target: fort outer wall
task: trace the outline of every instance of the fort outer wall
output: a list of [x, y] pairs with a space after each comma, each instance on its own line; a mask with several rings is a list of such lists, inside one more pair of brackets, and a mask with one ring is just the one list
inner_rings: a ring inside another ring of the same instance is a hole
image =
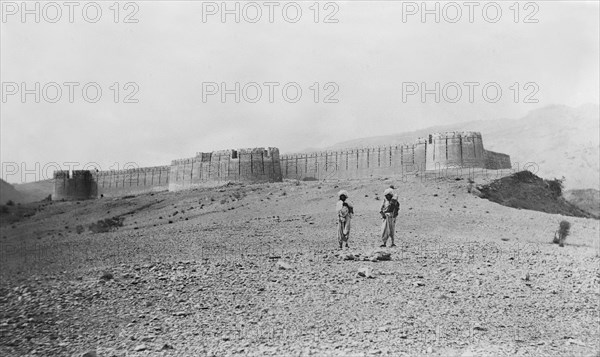
[[168, 188], [170, 192], [198, 187], [208, 187], [221, 185], [227, 182], [246, 182], [250, 183], [269, 182], [282, 182], [282, 173], [278, 148], [254, 148], [252, 149], [226, 150], [207, 153], [198, 153], [192, 158], [173, 160], [170, 167], [169, 183]]
[[330, 178], [346, 179], [351, 178], [362, 178], [377, 175], [395, 175], [410, 172], [419, 171], [419, 161], [423, 155], [414, 145], [398, 145], [392, 146], [344, 150], [345, 151], [332, 151], [302, 154], [285, 155], [281, 157], [281, 169], [284, 178], [295, 179], [307, 179], [322, 180]]
[[100, 171], [92, 174], [97, 185], [97, 197], [115, 197], [168, 190], [169, 176], [170, 166], [157, 166], [155, 167], [136, 168], [121, 170]]
[[300, 154], [284, 155], [281, 158], [282, 173], [284, 178], [312, 180], [360, 178], [389, 175], [391, 176], [460, 167], [464, 168], [511, 169], [510, 156], [485, 150], [483, 146], [482, 135], [477, 132], [458, 132], [437, 133], [418, 139], [413, 145], [402, 145]]
[[91, 172], [87, 170], [74, 170], [71, 178], [69, 171], [55, 171], [53, 175], [55, 182], [54, 192], [52, 196], [52, 200], [81, 200], [96, 197], [97, 193], [97, 186], [95, 181]]
[[333, 178], [338, 179], [364, 178], [374, 176], [392, 176], [460, 167], [464, 168], [511, 169], [510, 156], [490, 151], [484, 149], [481, 134], [477, 132], [448, 132], [443, 134], [434, 134], [418, 139], [413, 145], [400, 145], [321, 152], [280, 156], [278, 148], [261, 148], [217, 151], [210, 153], [198, 153], [192, 158], [173, 160], [170, 166], [163, 166], [122, 170], [93, 172], [87, 171], [74, 171], [71, 178], [68, 171], [57, 171], [54, 176], [55, 184], [53, 199], [81, 199], [94, 198], [99, 196], [114, 197], [166, 190], [175, 191], [199, 187], [213, 187], [228, 182], [280, 182], [283, 178], [324, 180]]
[[73, 171], [73, 177], [71, 178], [68, 171], [55, 171], [54, 176], [55, 186], [52, 200], [80, 200], [101, 197], [117, 197], [135, 194], [168, 190], [169, 166], [159, 166], [157, 167], [138, 168], [122, 170], [116, 170], [93, 172], [87, 170]]
[[281, 167], [278, 148], [256, 148], [248, 149], [219, 151], [210, 153], [198, 153], [194, 158], [178, 160], [173, 160], [170, 166], [163, 166], [94, 172], [86, 171], [73, 171], [73, 178], [69, 177], [69, 171], [55, 171], [54, 176], [55, 185], [53, 199], [79, 200], [100, 197], [115, 197], [168, 190], [173, 191], [198, 187], [208, 187], [217, 186], [227, 182], [278, 182], [282, 181]]
[[508, 155], [491, 151], [486, 150], [484, 151], [485, 163], [485, 169], [497, 170], [501, 169], [510, 168], [511, 166], [510, 156]]
[[426, 142], [426, 161], [425, 166], [426, 170], [434, 170], [455, 167], [470, 167], [485, 168], [484, 148], [481, 134], [477, 132], [470, 132], [456, 132], [438, 133], [430, 135]]

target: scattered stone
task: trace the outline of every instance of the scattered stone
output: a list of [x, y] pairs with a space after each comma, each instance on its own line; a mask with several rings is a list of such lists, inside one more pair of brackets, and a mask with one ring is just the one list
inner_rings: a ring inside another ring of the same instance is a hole
[[355, 260], [356, 258], [356, 256], [354, 254], [350, 253], [342, 253], [344, 254], [340, 254], [339, 257], [340, 259], [346, 261], [351, 260]]
[[276, 264], [277, 267], [281, 270], [292, 270], [293, 268], [294, 267], [290, 264], [282, 260], [279, 260]]
[[106, 281], [110, 280], [114, 278], [113, 274], [110, 272], [103, 272], [102, 277], [101, 275], [100, 279]]
[[98, 353], [94, 350], [89, 350], [91, 351], [88, 351], [82, 354], [81, 357], [98, 357], [97, 354]]
[[139, 344], [141, 345], [137, 345], [134, 349], [135, 352], [144, 351], [148, 348], [147, 347], [145, 344]]
[[156, 337], [153, 335], [147, 335], [149, 336], [145, 336], [140, 339], [143, 342], [149, 342], [153, 341]]
[[175, 316], [184, 316], [191, 315], [191, 313], [189, 312], [183, 311], [179, 311], [172, 314]]
[[359, 276], [369, 278], [375, 278], [374, 274], [372, 269], [368, 267], [363, 267], [359, 268], [357, 273], [358, 275]]
[[387, 261], [391, 260], [391, 253], [383, 251], [375, 251], [368, 255], [369, 256], [369, 260], [374, 261]]

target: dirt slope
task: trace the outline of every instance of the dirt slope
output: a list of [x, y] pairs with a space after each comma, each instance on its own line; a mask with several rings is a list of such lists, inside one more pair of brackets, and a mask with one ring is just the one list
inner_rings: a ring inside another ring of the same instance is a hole
[[19, 202], [23, 202], [23, 195], [15, 189], [12, 185], [1, 179], [0, 180], [0, 204], [5, 205], [8, 201]]
[[[0, 354], [8, 356], [40, 355], [71, 356], [94, 350], [101, 356], [226, 356], [230, 355], [321, 356], [405, 355], [472, 356], [545, 355], [594, 356], [598, 351], [599, 221], [514, 209], [467, 194], [465, 180], [420, 178], [412, 179], [333, 182], [288, 182], [264, 185], [234, 185], [215, 190], [147, 194], [125, 199], [102, 199], [94, 201], [38, 203], [34, 214], [10, 225], [0, 225], [2, 279], [0, 285]], [[350, 241], [352, 254], [377, 249], [381, 192], [392, 183], [400, 194], [401, 210], [397, 230], [399, 247], [391, 249], [391, 262], [344, 261], [337, 256], [334, 211], [337, 190], [348, 189], [356, 210]], [[99, 220], [116, 216], [125, 217], [124, 226], [107, 233], [77, 232], [77, 226], [86, 227]], [[550, 243], [561, 219], [567, 219], [573, 224], [564, 249]], [[357, 276], [360, 268], [372, 268], [374, 279]], [[476, 178], [477, 185], [489, 183], [490, 179]], [[288, 269], [279, 268], [279, 259], [289, 264]]]
[[580, 208], [597, 216], [600, 216], [600, 190], [594, 189], [586, 189], [582, 190], [572, 190], [566, 191], [564, 195], [566, 200]]

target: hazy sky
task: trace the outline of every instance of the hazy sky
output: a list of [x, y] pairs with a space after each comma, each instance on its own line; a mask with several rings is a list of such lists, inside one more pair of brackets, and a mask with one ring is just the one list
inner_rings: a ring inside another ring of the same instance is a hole
[[[521, 117], [531, 110], [552, 104], [578, 105], [599, 102], [599, 2], [552, 1], [522, 2], [515, 8], [512, 2], [481, 2], [471, 7], [463, 2], [426, 2], [431, 12], [423, 20], [419, 2], [381, 1], [319, 2], [315, 7], [315, 1], [238, 3], [239, 24], [235, 18], [235, 2], [227, 1], [228, 10], [234, 10], [223, 20], [221, 2], [163, 1], [138, 1], [120, 5], [116, 24], [114, 1], [81, 2], [76, 8], [39, 2], [40, 23], [35, 23], [35, 13], [22, 16], [21, 2], [2, 1], [0, 72], [2, 85], [0, 158], [6, 170], [6, 163], [24, 164], [27, 169], [54, 162], [98, 163], [103, 170], [134, 162], [141, 166], [166, 165], [173, 159], [193, 156], [196, 152], [245, 147], [276, 146], [284, 153], [329, 145], [354, 138], [401, 132], [442, 124], [476, 120]], [[435, 103], [435, 93], [427, 94], [423, 103], [420, 89], [410, 83], [422, 83], [434, 93], [436, 82], [440, 84], [440, 103]], [[229, 91], [223, 104], [219, 84], [224, 83]], [[35, 102], [35, 82], [39, 83], [40, 104]], [[239, 83], [240, 104], [235, 102], [235, 83]], [[126, 96], [137, 90], [131, 98], [138, 103], [124, 103]], [[439, 24], [435, 18], [435, 5], [439, 6]], [[12, 182], [20, 181], [18, 176], [8, 177], [2, 176]], [[138, 22], [124, 23], [126, 15]], [[338, 103], [323, 103], [328, 96]], [[97, 86], [103, 93], [95, 99]], [[27, 2], [30, 11], [37, 2]], [[487, 83], [487, 98], [481, 93]], [[69, 9], [73, 10], [73, 24], [69, 17]], [[72, 104], [68, 89], [73, 88]], [[87, 98], [81, 91], [87, 85]], [[469, 88], [474, 90], [471, 104]], [[96, 17], [97, 6], [103, 12]], [[296, 97], [297, 86], [303, 91]], [[458, 99], [456, 89], [463, 91]]]

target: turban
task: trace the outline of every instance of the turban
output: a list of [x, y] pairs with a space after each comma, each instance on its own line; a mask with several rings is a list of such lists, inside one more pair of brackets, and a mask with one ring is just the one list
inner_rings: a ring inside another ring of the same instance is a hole
[[349, 197], [348, 192], [345, 190], [340, 190], [338, 193], [338, 197], [343, 195], [347, 197]]
[[389, 194], [391, 195], [395, 194], [394, 193], [393, 189], [389, 188], [387, 188], [384, 192], [384, 196]]

